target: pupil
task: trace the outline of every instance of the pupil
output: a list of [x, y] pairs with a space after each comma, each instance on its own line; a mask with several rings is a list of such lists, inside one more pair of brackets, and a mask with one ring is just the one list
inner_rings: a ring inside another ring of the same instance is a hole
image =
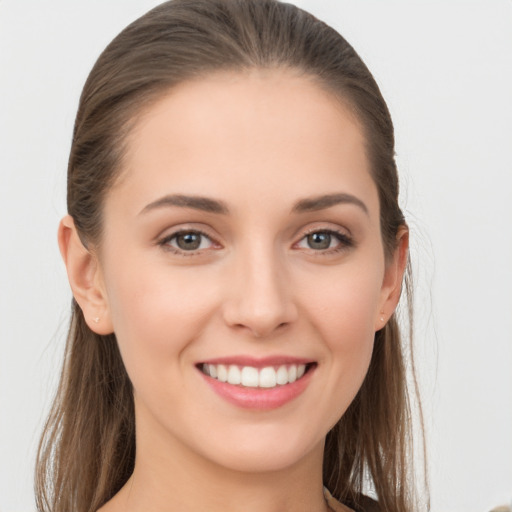
[[201, 240], [199, 235], [195, 233], [185, 233], [177, 237], [177, 244], [181, 249], [188, 250], [194, 250], [199, 248]]
[[328, 233], [315, 233], [308, 235], [308, 244], [311, 248], [316, 249], [325, 249], [329, 248], [331, 241], [331, 235]]

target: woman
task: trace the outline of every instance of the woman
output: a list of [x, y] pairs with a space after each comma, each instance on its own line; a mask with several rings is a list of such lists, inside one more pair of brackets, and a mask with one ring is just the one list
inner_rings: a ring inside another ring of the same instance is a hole
[[[68, 170], [68, 213], [59, 227], [59, 242], [74, 296], [73, 313], [59, 391], [41, 443], [37, 475], [39, 511], [262, 510], [361, 510], [410, 511], [416, 507], [409, 459], [410, 416], [400, 335], [395, 315], [407, 262], [408, 229], [399, 207], [392, 124], [387, 107], [369, 71], [348, 43], [335, 31], [294, 6], [270, 0], [174, 0], [157, 7], [125, 29], [100, 56], [85, 85], [78, 110]], [[379, 505], [363, 495], [373, 486]]]

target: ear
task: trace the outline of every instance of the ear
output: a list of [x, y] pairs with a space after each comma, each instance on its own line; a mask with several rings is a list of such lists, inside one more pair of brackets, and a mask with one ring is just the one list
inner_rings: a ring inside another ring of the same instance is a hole
[[85, 320], [90, 329], [98, 334], [105, 335], [113, 332], [110, 311], [99, 264], [96, 255], [84, 246], [77, 232], [73, 219], [70, 215], [66, 215], [60, 222], [58, 232], [58, 240], [60, 251], [66, 267], [69, 281], [74, 297], [83, 312]]
[[375, 331], [382, 329], [394, 312], [400, 299], [403, 279], [408, 260], [409, 240], [409, 229], [404, 225], [397, 233], [397, 245], [391, 259], [387, 261], [381, 291], [380, 304], [375, 323]]

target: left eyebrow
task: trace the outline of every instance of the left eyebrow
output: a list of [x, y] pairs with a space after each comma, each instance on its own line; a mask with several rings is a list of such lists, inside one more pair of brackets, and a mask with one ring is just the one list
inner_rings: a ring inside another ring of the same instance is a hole
[[295, 213], [300, 213], [316, 211], [326, 209], [339, 204], [352, 204], [360, 208], [368, 215], [369, 213], [368, 209], [365, 203], [354, 195], [343, 193], [333, 193], [335, 194], [330, 194], [301, 199], [295, 203], [291, 211]]

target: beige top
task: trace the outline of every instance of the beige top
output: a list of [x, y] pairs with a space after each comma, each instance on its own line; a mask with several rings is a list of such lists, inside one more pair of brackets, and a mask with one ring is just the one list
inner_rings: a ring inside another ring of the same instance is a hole
[[[324, 495], [327, 503], [330, 509], [334, 512], [356, 512], [356, 511], [341, 503], [335, 499], [324, 486]], [[361, 509], [357, 508], [359, 512], [380, 512], [380, 508], [378, 502], [366, 496], [362, 495], [360, 498], [360, 503]]]
[[324, 488], [324, 494], [327, 504], [332, 511], [335, 512], [355, 512], [335, 499], [325, 487]]

